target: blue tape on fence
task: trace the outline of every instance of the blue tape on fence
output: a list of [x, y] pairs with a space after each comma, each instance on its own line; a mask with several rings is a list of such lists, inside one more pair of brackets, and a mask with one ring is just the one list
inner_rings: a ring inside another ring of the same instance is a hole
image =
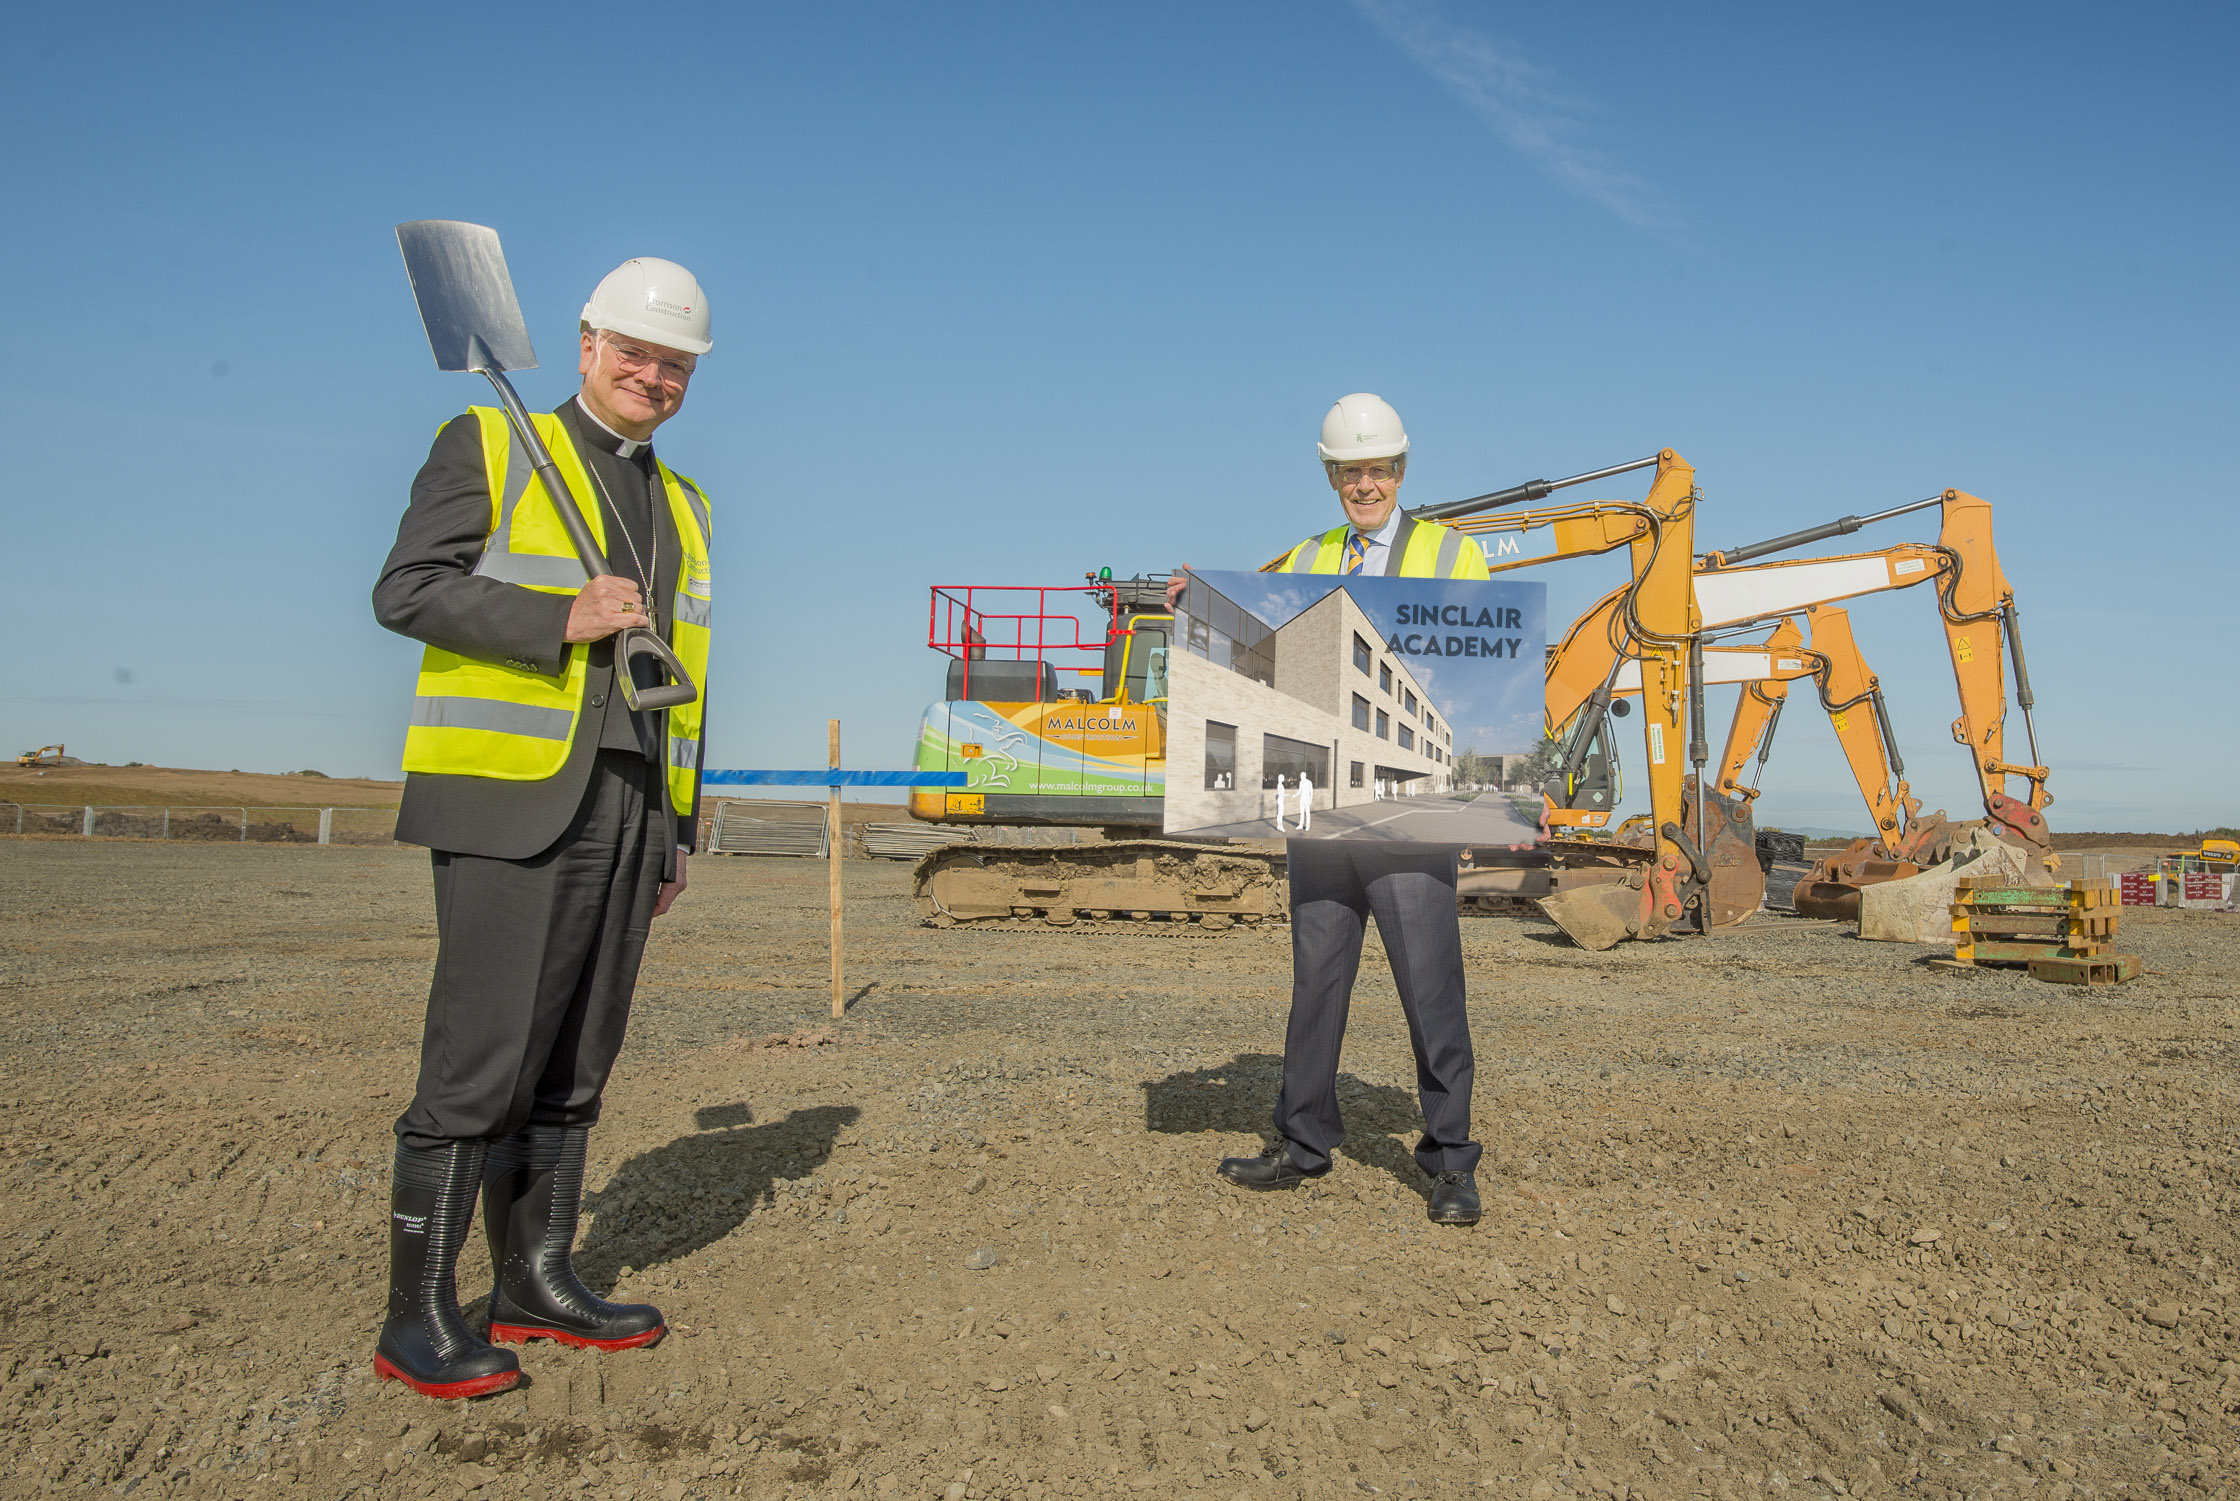
[[821, 769], [804, 771], [766, 770], [712, 770], [702, 772], [702, 784], [837, 787], [961, 787], [967, 785], [967, 774], [963, 772], [928, 771], [857, 771]]

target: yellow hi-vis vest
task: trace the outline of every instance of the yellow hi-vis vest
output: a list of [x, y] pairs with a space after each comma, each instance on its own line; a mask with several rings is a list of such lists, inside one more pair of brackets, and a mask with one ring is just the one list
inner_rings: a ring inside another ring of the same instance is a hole
[[[404, 770], [524, 781], [550, 778], [564, 765], [583, 717], [589, 647], [570, 643], [560, 675], [458, 655], [430, 645], [424, 650], [403, 758]], [[530, 461], [518, 451], [502, 410], [476, 407], [492, 505], [491, 530], [474, 574], [548, 593], [574, 595], [586, 584], [587, 575]], [[703, 693], [691, 703], [664, 711], [666, 781], [673, 809], [687, 815], [695, 804], [709, 654], [711, 586], [709, 506], [698, 486], [656, 461], [683, 554], [671, 615], [671, 645]], [[538, 412], [531, 418], [603, 552], [606, 545], [602, 512], [583, 460], [559, 418]]]
[[[1390, 545], [1390, 554], [1399, 560], [1397, 568], [1388, 565], [1386, 576], [1396, 576], [1483, 580], [1491, 578], [1482, 548], [1475, 539], [1451, 527], [1435, 522], [1421, 522], [1402, 516], [1399, 533]], [[1288, 573], [1337, 574], [1340, 570], [1349, 526], [1342, 524], [1316, 537], [1311, 537], [1299, 543], [1274, 571]]]

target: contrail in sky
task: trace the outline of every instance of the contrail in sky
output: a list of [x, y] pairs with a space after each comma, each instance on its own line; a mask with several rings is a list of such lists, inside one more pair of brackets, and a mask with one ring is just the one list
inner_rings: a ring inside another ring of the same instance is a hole
[[1512, 148], [1564, 188], [1602, 206], [1630, 224], [1647, 228], [1659, 223], [1661, 217], [1646, 183], [1612, 163], [1602, 152], [1580, 142], [1590, 108], [1583, 100], [1559, 92], [1545, 72], [1481, 34], [1453, 26], [1417, 0], [1353, 0], [1354, 5], [1416, 62], [1451, 91]]

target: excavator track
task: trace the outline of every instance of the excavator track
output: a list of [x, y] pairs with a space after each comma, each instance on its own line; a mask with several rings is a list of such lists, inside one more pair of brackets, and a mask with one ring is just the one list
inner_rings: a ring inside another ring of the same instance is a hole
[[913, 894], [926, 926], [1039, 931], [1127, 926], [1151, 932], [1206, 933], [1288, 921], [1288, 883], [1281, 846], [1207, 845], [1143, 838], [1064, 846], [951, 845], [922, 856], [914, 870]]

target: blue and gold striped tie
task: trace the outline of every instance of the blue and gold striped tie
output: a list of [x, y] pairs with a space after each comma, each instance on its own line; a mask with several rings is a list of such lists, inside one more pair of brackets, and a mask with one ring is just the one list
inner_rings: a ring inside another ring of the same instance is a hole
[[1360, 573], [1365, 556], [1365, 541], [1358, 532], [1349, 532], [1348, 541], [1342, 562], [1341, 573], [1350, 575]]

